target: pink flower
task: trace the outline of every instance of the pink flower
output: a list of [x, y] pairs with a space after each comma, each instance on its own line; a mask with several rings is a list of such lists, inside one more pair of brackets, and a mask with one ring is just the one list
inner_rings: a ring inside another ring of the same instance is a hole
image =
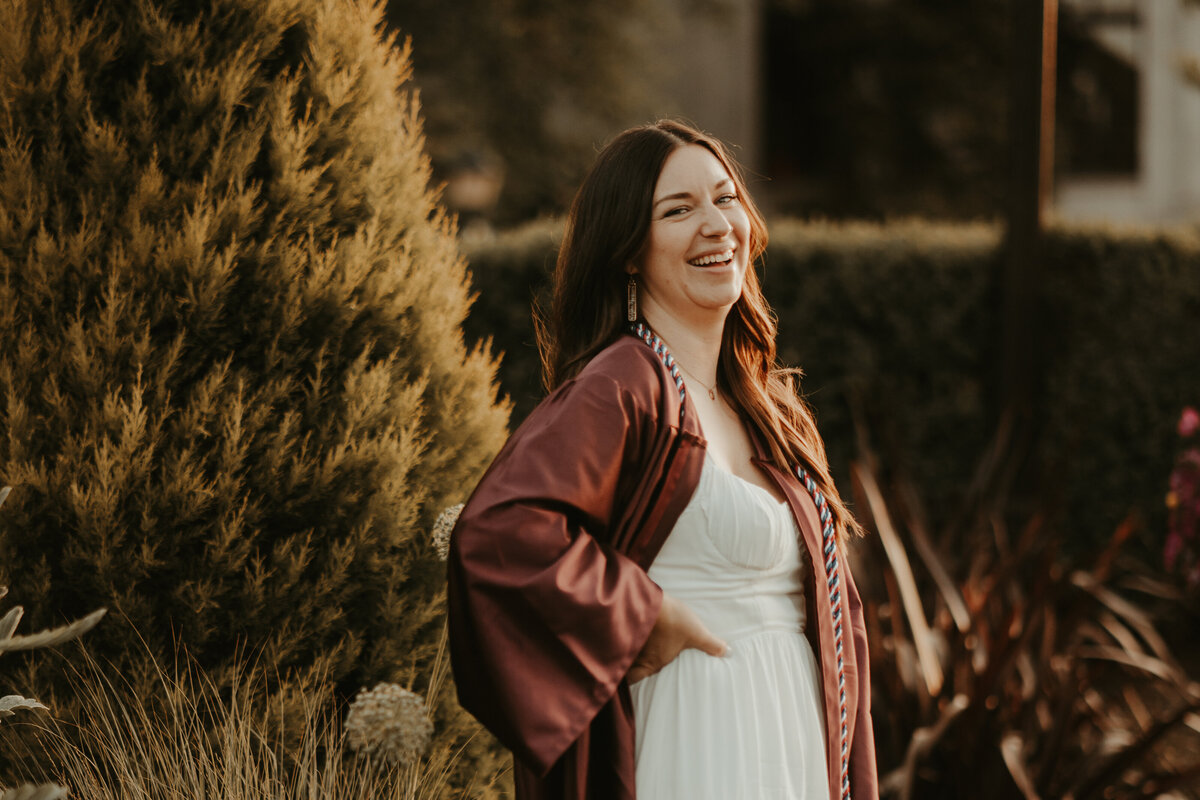
[[1177, 427], [1178, 433], [1185, 440], [1176, 457], [1174, 468], [1169, 477], [1166, 501], [1167, 511], [1167, 527], [1162, 556], [1166, 571], [1177, 574], [1192, 589], [1200, 588], [1200, 448], [1193, 437], [1200, 432], [1200, 414], [1194, 406], [1183, 408]]
[[1194, 434], [1200, 427], [1200, 414], [1194, 407], [1188, 406], [1183, 409], [1177, 428], [1178, 434], [1182, 437], [1188, 437]]

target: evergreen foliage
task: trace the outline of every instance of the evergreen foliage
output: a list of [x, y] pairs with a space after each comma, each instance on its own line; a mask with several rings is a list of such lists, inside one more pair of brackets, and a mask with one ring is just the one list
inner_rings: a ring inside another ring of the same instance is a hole
[[[409, 680], [429, 664], [439, 631], [444, 574], [426, 534], [441, 508], [463, 499], [506, 435], [508, 406], [495, 400], [495, 362], [485, 345], [467, 350], [459, 328], [469, 306], [467, 274], [448, 219], [431, 191], [418, 103], [410, 87], [409, 50], [382, 34], [382, 5], [373, 0], [46, 0], [6, 0], [0, 11], [0, 477], [19, 488], [0, 522], [0, 583], [72, 617], [105, 603], [115, 614], [88, 642], [95, 654], [137, 674], [146, 651], [168, 659], [176, 639], [218, 680], [230, 674], [239, 643], [272, 672], [331, 677], [345, 693], [377, 680]], [[28, 687], [41, 693], [54, 676], [30, 661]]]

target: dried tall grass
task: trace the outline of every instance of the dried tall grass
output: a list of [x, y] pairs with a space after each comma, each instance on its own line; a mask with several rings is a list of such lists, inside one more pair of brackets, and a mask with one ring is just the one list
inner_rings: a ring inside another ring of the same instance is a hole
[[[95, 626], [106, 613], [106, 609], [101, 608], [64, 626], [43, 630], [30, 635], [17, 635], [16, 630], [23, 616], [23, 606], [13, 606], [0, 620], [0, 653], [47, 648], [75, 639]], [[0, 800], [58, 800], [66, 796], [66, 789], [55, 785], [31, 785], [27, 784], [0, 792]], [[13, 718], [18, 710], [27, 711], [47, 710], [46, 706], [36, 700], [19, 695], [7, 695], [0, 698], [0, 721]], [[11, 487], [0, 488], [0, 507], [6, 501], [11, 491]], [[0, 586], [0, 598], [6, 597], [8, 591], [7, 586]]]
[[[335, 798], [377, 798], [381, 800], [433, 800], [451, 795], [450, 779], [461, 751], [443, 745], [406, 767], [356, 755], [350, 750], [339, 705], [327, 690], [269, 694], [263, 691], [264, 675], [246, 670], [224, 691], [185, 657], [171, 672], [156, 664], [157, 684], [153, 696], [137, 695], [131, 685], [112, 680], [85, 650], [77, 666], [67, 662], [79, 694], [80, 716], [71, 726], [54, 720], [44, 721], [34, 739], [56, 769], [51, 778], [70, 788], [72, 797], [112, 800], [212, 800], [331, 800]], [[473, 796], [470, 786], [460, 796]]]

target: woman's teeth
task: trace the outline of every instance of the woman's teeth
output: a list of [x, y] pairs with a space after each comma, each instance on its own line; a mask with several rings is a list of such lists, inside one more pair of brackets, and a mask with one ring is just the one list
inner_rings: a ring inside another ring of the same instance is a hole
[[716, 263], [725, 262], [731, 260], [733, 256], [733, 251], [729, 250], [724, 252], [707, 256], [689, 261], [688, 263], [694, 266], [704, 266]]

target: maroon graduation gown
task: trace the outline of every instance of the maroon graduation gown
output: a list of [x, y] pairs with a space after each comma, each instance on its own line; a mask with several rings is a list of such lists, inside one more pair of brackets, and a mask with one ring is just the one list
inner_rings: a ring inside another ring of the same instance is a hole
[[[468, 500], [452, 535], [448, 567], [448, 609], [452, 666], [460, 702], [513, 752], [517, 800], [635, 800], [634, 717], [625, 676], [649, 635], [658, 614], [662, 593], [646, 572], [698, 484], [706, 448], [691, 401], [681, 399], [673, 378], [654, 351], [639, 339], [624, 335], [543, 401], [510, 438]], [[854, 800], [876, 800], [878, 793], [869, 699], [870, 680], [861, 601], [848, 570], [842, 565], [850, 635], [844, 637], [851, 790]], [[839, 798], [838, 694], [829, 597], [809, 569], [806, 593], [809, 608], [807, 632], [821, 667], [824, 690], [830, 796]], [[796, 478], [771, 464], [761, 441], [753, 434], [758, 464], [782, 489], [800, 526], [812, 565], [822, 566], [820, 525], [814, 503]]]

